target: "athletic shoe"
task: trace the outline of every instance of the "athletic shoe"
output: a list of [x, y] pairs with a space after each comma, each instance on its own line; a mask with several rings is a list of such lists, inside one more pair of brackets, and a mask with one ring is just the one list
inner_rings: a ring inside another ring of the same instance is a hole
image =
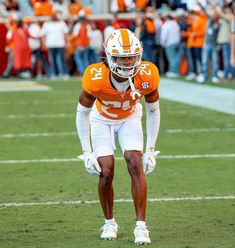
[[202, 75], [204, 74], [199, 74], [201, 75], [198, 75], [196, 79], [197, 83], [201, 83], [199, 84], [205, 83], [206, 80], [204, 76]]
[[50, 79], [54, 81], [55, 80], [57, 80], [57, 77], [55, 75], [52, 75], [51, 77], [50, 75]]
[[135, 244], [140, 245], [146, 245], [151, 243], [151, 241], [149, 237], [149, 232], [147, 228], [148, 227], [142, 227], [136, 226], [134, 230], [135, 240]]
[[212, 79], [212, 83], [215, 83], [216, 84], [220, 82], [218, 78], [217, 77], [213, 77]]
[[196, 74], [194, 73], [190, 73], [184, 77], [186, 78], [184, 79], [188, 80], [192, 80], [196, 78]]
[[225, 76], [223, 71], [222, 70], [218, 70], [217, 73], [218, 77], [220, 78], [224, 78], [224, 76]]
[[166, 77], [171, 78], [175, 78], [179, 77], [179, 74], [177, 73], [168, 71], [167, 73], [166, 71], [166, 75], [165, 73]]
[[113, 222], [109, 223], [107, 223], [100, 229], [103, 230], [102, 235], [101, 233], [101, 238], [104, 239], [109, 240], [113, 240], [117, 238], [118, 225], [117, 224], [114, 220]]
[[69, 79], [69, 75], [68, 74], [64, 74], [66, 75], [63, 75], [63, 80], [66, 81]]

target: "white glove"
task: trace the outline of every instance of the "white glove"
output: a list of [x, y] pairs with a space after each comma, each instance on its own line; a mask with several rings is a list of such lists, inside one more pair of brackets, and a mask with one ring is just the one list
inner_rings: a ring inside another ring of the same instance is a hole
[[142, 157], [142, 164], [144, 173], [147, 175], [150, 173], [154, 171], [156, 164], [156, 159], [157, 155], [161, 152], [160, 151], [156, 151], [152, 152], [148, 151], [150, 152], [145, 152]]
[[101, 169], [96, 158], [93, 153], [84, 153], [83, 155], [79, 155], [78, 158], [79, 159], [83, 161], [86, 169], [88, 173], [92, 174], [93, 175], [100, 175]]

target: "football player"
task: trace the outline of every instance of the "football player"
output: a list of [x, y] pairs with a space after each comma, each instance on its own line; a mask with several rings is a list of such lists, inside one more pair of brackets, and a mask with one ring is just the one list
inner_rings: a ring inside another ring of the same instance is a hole
[[[145, 221], [147, 193], [146, 175], [150, 173], [154, 170], [156, 163], [156, 157], [157, 153], [154, 151], [160, 124], [159, 95], [158, 89], [159, 81], [159, 75], [158, 70], [155, 65], [149, 62], [141, 60], [143, 51], [139, 39], [129, 29], [117, 29], [112, 32], [104, 45], [106, 56], [106, 62], [93, 64], [87, 67], [82, 78], [82, 91], [79, 98], [76, 120], [77, 130], [82, 147], [83, 155], [79, 158], [83, 159], [87, 171], [91, 174], [99, 176], [98, 189], [100, 201], [105, 219], [105, 223], [102, 229], [101, 239], [116, 239], [117, 235], [118, 227], [113, 215], [114, 191], [113, 187], [114, 169], [115, 160], [114, 156], [115, 144], [115, 135], [116, 133], [124, 156], [131, 179], [131, 188], [136, 214], [136, 225], [134, 231], [136, 245], [151, 243], [148, 230]], [[141, 122], [142, 114], [142, 106], [139, 101], [144, 96], [147, 116], [146, 120], [147, 134], [147, 141], [144, 154], [143, 131]]]

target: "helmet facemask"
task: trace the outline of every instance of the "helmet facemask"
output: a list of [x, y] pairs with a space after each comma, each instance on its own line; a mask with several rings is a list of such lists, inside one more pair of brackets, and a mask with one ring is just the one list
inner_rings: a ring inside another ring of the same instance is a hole
[[[109, 66], [111, 71], [118, 76], [124, 78], [134, 77], [138, 72], [139, 71], [139, 67], [141, 63], [142, 54], [140, 52], [139, 54], [127, 56], [118, 56], [108, 55], [107, 57]], [[126, 59], [127, 63], [125, 61]], [[130, 61], [132, 62], [127, 62]]]

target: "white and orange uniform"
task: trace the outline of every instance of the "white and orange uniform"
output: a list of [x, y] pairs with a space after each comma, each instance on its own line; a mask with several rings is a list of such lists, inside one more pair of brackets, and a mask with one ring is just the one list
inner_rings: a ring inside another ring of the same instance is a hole
[[111, 81], [110, 69], [103, 63], [93, 64], [87, 67], [84, 73], [82, 81], [82, 89], [96, 98], [90, 117], [91, 131], [91, 135], [93, 151], [97, 157], [102, 156], [112, 155], [115, 148], [114, 137], [114, 133], [117, 133], [120, 145], [123, 152], [126, 150], [136, 150], [143, 151], [143, 133], [141, 120], [142, 114], [142, 105], [138, 103], [139, 99], [157, 89], [160, 81], [157, 67], [150, 62], [142, 61], [139, 71], [133, 78], [135, 89], [139, 91], [140, 96], [133, 100], [131, 96], [131, 91], [130, 87], [124, 92], [118, 91], [113, 85]]

